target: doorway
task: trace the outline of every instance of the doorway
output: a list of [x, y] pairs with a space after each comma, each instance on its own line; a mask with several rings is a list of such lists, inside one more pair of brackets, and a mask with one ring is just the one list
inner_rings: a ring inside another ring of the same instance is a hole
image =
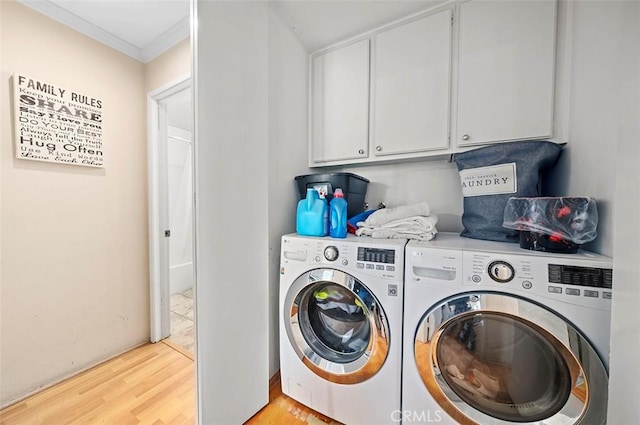
[[150, 245], [151, 342], [156, 342], [166, 338], [173, 344], [189, 352], [194, 353], [194, 314], [193, 310], [194, 264], [193, 188], [192, 107], [191, 79], [187, 77], [152, 92], [148, 96], [149, 126], [149, 189]]

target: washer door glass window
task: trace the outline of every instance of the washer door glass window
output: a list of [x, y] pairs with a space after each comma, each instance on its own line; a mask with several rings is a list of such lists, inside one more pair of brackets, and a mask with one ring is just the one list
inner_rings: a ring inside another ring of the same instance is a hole
[[371, 314], [365, 305], [352, 291], [345, 287], [331, 283], [323, 283], [314, 285], [301, 293], [298, 315], [302, 334], [307, 343], [312, 347], [313, 351], [328, 360], [339, 363], [349, 363], [359, 358], [366, 350], [370, 340], [372, 332], [369, 321]]
[[329, 269], [317, 269], [306, 273], [298, 278], [290, 288], [285, 305], [285, 326], [291, 343], [304, 364], [316, 374], [332, 382], [347, 384], [359, 383], [375, 375], [382, 366], [387, 357], [389, 340], [387, 320], [378, 300], [368, 288], [356, 278], [340, 271]]

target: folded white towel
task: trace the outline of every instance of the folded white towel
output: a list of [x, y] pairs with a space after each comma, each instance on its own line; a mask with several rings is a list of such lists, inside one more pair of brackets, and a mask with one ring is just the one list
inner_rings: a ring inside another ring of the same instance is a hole
[[377, 228], [366, 228], [364, 229], [359, 229], [355, 232], [357, 236], [368, 236], [373, 238], [384, 239], [408, 239], [426, 241], [432, 240], [436, 234], [435, 232], [428, 232], [419, 234], [411, 233], [407, 233], [397, 232], [389, 229]]
[[379, 227], [400, 230], [414, 230], [422, 232], [430, 232], [435, 230], [438, 219], [437, 215], [431, 215], [429, 216], [414, 216], [389, 222]]
[[380, 226], [370, 226], [363, 222], [359, 222], [356, 232], [356, 236], [370, 236], [376, 238], [397, 238], [423, 240], [431, 240], [437, 232], [436, 226], [438, 219], [436, 215], [432, 215], [427, 217], [423, 216], [415, 216], [389, 222]]
[[390, 208], [386, 208], [380, 209], [369, 215], [365, 221], [367, 226], [377, 227], [390, 222], [414, 216], [429, 216], [431, 212], [427, 202], [422, 202], [417, 204], [407, 205]]

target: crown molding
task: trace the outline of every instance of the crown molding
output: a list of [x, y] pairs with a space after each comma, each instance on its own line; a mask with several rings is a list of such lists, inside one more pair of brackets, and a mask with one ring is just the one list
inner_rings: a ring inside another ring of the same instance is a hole
[[190, 22], [188, 17], [184, 19], [164, 33], [145, 48], [141, 49], [124, 40], [57, 5], [47, 0], [16, 0], [20, 3], [46, 16], [94, 39], [143, 63], [147, 63], [168, 49], [189, 36], [190, 26]]
[[146, 63], [152, 60], [180, 42], [190, 37], [190, 17], [187, 16], [158, 37], [141, 51], [141, 61]]

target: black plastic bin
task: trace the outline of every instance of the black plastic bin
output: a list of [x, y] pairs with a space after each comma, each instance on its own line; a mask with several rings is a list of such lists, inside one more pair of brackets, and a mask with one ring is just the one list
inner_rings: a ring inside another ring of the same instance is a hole
[[314, 188], [324, 195], [329, 203], [333, 197], [334, 189], [341, 188], [347, 203], [347, 216], [350, 218], [364, 211], [366, 193], [369, 180], [365, 178], [352, 173], [328, 173], [324, 174], [315, 174], [296, 176], [295, 179], [298, 185], [300, 199], [304, 199], [308, 188]]

